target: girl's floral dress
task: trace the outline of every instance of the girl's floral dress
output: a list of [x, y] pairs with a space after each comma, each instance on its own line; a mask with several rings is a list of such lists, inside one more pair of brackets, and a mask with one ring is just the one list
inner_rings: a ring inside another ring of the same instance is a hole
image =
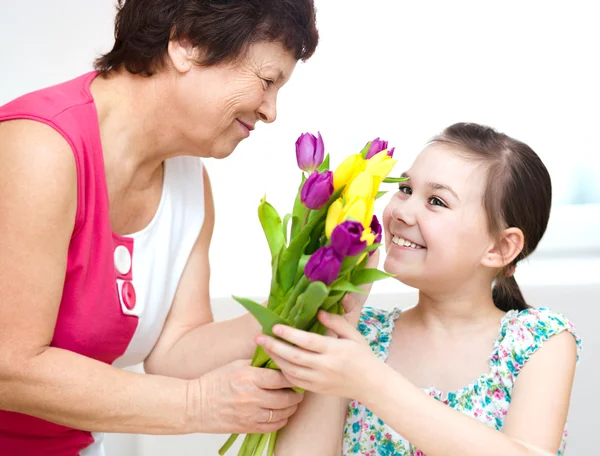
[[[473, 382], [460, 390], [448, 393], [447, 397], [433, 387], [424, 390], [425, 393], [459, 411], [498, 430], [501, 429], [510, 404], [512, 388], [521, 369], [530, 357], [534, 353], [552, 336], [567, 329], [576, 339], [578, 355], [581, 349], [581, 340], [576, 336], [574, 326], [565, 317], [546, 308], [532, 309], [521, 311], [511, 310], [502, 319], [499, 334], [495, 342], [489, 362], [490, 371], [483, 374]], [[425, 456], [417, 449], [360, 403], [352, 400], [349, 407], [343, 438], [343, 455], [390, 456]], [[369, 343], [376, 356], [385, 363], [387, 357], [395, 321], [400, 314], [400, 310], [387, 311], [366, 307], [363, 312], [358, 328]], [[563, 455], [566, 443], [567, 431], [565, 427], [558, 455]]]

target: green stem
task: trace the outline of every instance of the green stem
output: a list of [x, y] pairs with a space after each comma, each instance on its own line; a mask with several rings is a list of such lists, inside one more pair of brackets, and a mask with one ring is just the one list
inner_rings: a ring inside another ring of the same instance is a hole
[[246, 435], [238, 452], [238, 456], [244, 456], [248, 442], [250, 435]]
[[303, 220], [302, 227], [306, 226], [309, 216], [309, 215], [311, 212], [311, 210], [306, 210], [304, 214]]
[[304, 290], [309, 283], [309, 279], [303, 275], [303, 276], [294, 288], [287, 301], [284, 308], [281, 313], [281, 317], [285, 320], [288, 316], [298, 297]]
[[218, 453], [222, 456], [226, 453], [236, 440], [238, 438], [239, 434], [232, 434], [223, 446], [219, 449]]
[[262, 456], [264, 449], [266, 446], [269, 440], [270, 434], [262, 434], [260, 439], [256, 448], [253, 456]]
[[278, 433], [278, 431], [273, 431], [270, 435], [269, 443], [267, 451], [267, 456], [274, 456], [274, 453], [276, 441]]
[[256, 448], [260, 440], [262, 435], [260, 434], [251, 434], [249, 440], [248, 439], [248, 444], [245, 450], [244, 456], [253, 456]]

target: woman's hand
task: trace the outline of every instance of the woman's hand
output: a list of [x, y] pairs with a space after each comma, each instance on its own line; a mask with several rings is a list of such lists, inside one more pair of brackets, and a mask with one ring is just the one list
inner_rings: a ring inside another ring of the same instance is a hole
[[249, 360], [238, 360], [206, 374], [199, 379], [191, 381], [188, 392], [188, 414], [197, 429], [201, 429], [203, 433], [268, 433], [279, 429], [285, 425], [288, 419], [296, 410], [303, 396], [290, 389], [293, 385], [287, 380], [281, 372], [271, 369], [251, 367]]
[[262, 346], [280, 368], [287, 379], [296, 386], [319, 394], [334, 395], [349, 398], [356, 398], [367, 385], [364, 384], [368, 377], [364, 374], [370, 370], [369, 365], [379, 362], [373, 354], [370, 348], [359, 332], [343, 317], [320, 311], [319, 320], [339, 338], [323, 336], [281, 325], [274, 326], [273, 332], [284, 341], [261, 334], [256, 339], [257, 343]]

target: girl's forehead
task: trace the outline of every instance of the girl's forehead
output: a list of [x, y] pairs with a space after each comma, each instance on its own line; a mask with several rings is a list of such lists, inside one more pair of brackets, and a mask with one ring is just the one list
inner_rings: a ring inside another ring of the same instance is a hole
[[464, 151], [450, 145], [439, 143], [434, 143], [427, 146], [417, 157], [407, 173], [414, 182], [414, 185], [421, 184], [438, 184], [451, 187], [460, 196], [474, 195], [478, 196], [483, 193], [487, 177], [487, 170], [484, 162], [477, 160]]

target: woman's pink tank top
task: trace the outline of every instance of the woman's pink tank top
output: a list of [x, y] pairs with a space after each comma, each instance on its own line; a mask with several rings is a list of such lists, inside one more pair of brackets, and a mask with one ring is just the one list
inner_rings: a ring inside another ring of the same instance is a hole
[[[96, 74], [92, 72], [70, 81], [28, 94], [0, 107], [0, 122], [15, 119], [30, 119], [49, 125], [61, 134], [73, 150], [77, 169], [78, 187], [78, 200], [74, 231], [70, 242], [64, 289], [51, 346], [71, 351], [110, 364], [130, 365], [143, 361], [159, 336], [181, 274], [203, 222], [202, 170], [200, 160], [193, 157], [176, 157], [165, 162], [165, 183], [157, 217], [165, 220], [163, 224], [155, 220], [137, 236], [120, 236], [113, 233], [110, 225], [108, 195], [97, 113], [89, 87]], [[84, 448], [94, 447], [96, 436], [89, 432], [68, 428], [23, 414], [0, 411], [0, 456], [79, 455]], [[176, 213], [178, 223], [173, 223], [171, 213]]]

